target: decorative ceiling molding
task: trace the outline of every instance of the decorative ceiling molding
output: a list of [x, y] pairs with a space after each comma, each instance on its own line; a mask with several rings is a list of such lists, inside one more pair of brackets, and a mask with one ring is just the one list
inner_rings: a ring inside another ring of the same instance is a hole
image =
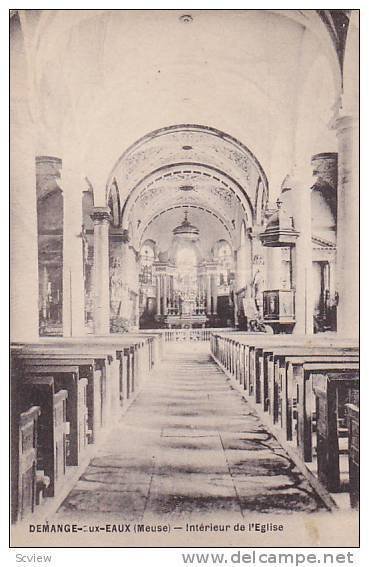
[[134, 187], [154, 171], [177, 163], [200, 164], [216, 169], [232, 179], [241, 187], [254, 207], [257, 185], [260, 178], [268, 194], [268, 183], [264, 170], [252, 152], [237, 139], [212, 127], [190, 124], [182, 124], [162, 128], [146, 135], [130, 146], [122, 155], [114, 166], [107, 185], [107, 196], [113, 179], [117, 179], [120, 186], [126, 188], [126, 194], [120, 196], [123, 201], [128, 198], [130, 192], [129, 188]]
[[[229, 227], [234, 218], [238, 216], [240, 209], [249, 224], [253, 222], [254, 210], [247, 195], [241, 186], [223, 172], [217, 170], [204, 164], [182, 163], [168, 166], [152, 173], [132, 190], [123, 208], [122, 222], [124, 226], [128, 226], [135, 216], [139, 216], [142, 222], [146, 213], [151, 214], [154, 209], [168, 206], [168, 202], [173, 205], [181, 203], [195, 204], [217, 211], [220, 216], [228, 219]], [[183, 186], [191, 186], [191, 190], [182, 191]]]

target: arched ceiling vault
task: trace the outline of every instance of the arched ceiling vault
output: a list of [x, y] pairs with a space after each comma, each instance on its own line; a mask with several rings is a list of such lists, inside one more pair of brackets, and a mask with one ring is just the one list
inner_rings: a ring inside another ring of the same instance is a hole
[[[313, 100], [311, 115], [325, 125], [330, 120], [329, 109], [339, 100], [342, 84], [341, 66], [350, 11], [338, 10], [193, 10], [190, 23], [184, 23], [179, 10], [23, 10], [22, 27], [25, 32], [35, 114], [34, 121], [38, 129], [37, 155], [53, 155], [67, 161], [64, 151], [77, 162], [70, 165], [87, 177], [94, 188], [95, 205], [106, 204], [106, 189], [116, 179], [122, 204], [130, 190], [157, 168], [190, 161], [216, 168], [228, 175], [247, 193], [253, 208], [257, 199], [260, 204], [268, 198], [268, 185], [262, 174], [263, 186], [256, 199], [257, 182], [250, 181], [230, 154], [239, 152], [221, 138], [205, 144], [200, 139], [204, 132], [185, 133], [192, 140], [185, 142], [185, 135], [174, 132], [164, 140], [145, 139], [145, 149], [138, 146], [131, 152], [133, 144], [147, 133], [161, 130], [169, 124], [205, 124], [241, 140], [257, 157], [268, 179], [273, 198], [279, 190], [280, 181], [296, 162], [296, 131], [304, 104], [299, 104], [300, 92], [308, 92], [305, 83], [313, 80], [309, 70], [318, 54], [323, 54], [324, 63], [319, 71], [333, 86], [324, 96], [324, 104], [316, 110]], [[117, 158], [125, 148], [129, 148], [124, 165], [133, 165], [134, 171], [127, 173]], [[246, 154], [254, 172], [261, 170], [249, 150]], [[180, 150], [181, 136], [184, 144], [194, 148], [192, 152]], [[166, 141], [174, 144], [173, 156], [167, 149]], [[145, 171], [140, 161], [143, 154], [148, 165]]]
[[123, 204], [122, 224], [123, 228], [132, 227], [132, 237], [136, 243], [140, 238], [141, 231], [147, 224], [148, 220], [169, 206], [188, 205], [201, 207], [212, 211], [218, 218], [222, 218], [230, 231], [237, 231], [244, 218], [250, 227], [255, 222], [257, 206], [266, 207], [268, 192], [268, 185], [265, 173], [255, 156], [241, 143], [227, 134], [211, 128], [198, 125], [179, 125], [158, 130], [149, 134], [129, 148], [118, 161], [111, 174], [112, 181], [108, 191], [108, 200], [112, 189], [119, 188], [120, 200]]
[[[238, 140], [227, 133], [218, 130], [209, 126], [193, 124], [180, 124], [159, 129], [144, 136], [125, 151], [114, 166], [109, 179], [115, 178], [121, 188], [121, 197], [126, 198], [131, 190], [143, 178], [156, 169], [175, 163], [183, 162], [204, 164], [222, 171], [227, 174], [244, 188], [248, 195], [253, 194], [257, 183], [260, 177], [266, 189], [268, 185], [265, 173], [260, 163], [250, 150]], [[107, 188], [110, 184], [108, 179]]]
[[225, 174], [217, 169], [202, 164], [187, 162], [164, 167], [154, 171], [133, 189], [124, 205], [122, 222], [123, 228], [127, 228], [131, 223], [143, 224], [148, 216], [164, 207], [169, 203], [174, 204], [180, 203], [197, 204], [208, 207], [227, 219], [228, 224], [238, 224], [239, 218], [245, 218], [247, 223], [252, 226], [254, 214], [254, 208], [248, 196], [241, 187]]

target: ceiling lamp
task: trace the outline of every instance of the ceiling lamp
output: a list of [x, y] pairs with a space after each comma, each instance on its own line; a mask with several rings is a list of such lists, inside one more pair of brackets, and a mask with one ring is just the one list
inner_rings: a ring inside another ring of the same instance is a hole
[[191, 23], [193, 21], [193, 17], [189, 14], [184, 14], [179, 17], [180, 22], [187, 24]]
[[199, 229], [193, 225], [188, 221], [188, 213], [186, 210], [184, 219], [181, 224], [174, 228], [173, 233], [176, 237], [187, 240], [194, 241], [198, 240], [199, 236]]

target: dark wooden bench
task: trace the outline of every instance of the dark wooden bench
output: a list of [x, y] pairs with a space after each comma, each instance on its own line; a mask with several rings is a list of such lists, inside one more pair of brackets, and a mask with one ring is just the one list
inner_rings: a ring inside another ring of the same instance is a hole
[[288, 347], [281, 347], [264, 350], [261, 355], [264, 359], [259, 367], [261, 369], [258, 377], [262, 382], [262, 387], [264, 390], [264, 406], [272, 416], [274, 424], [281, 416], [281, 403], [288, 394], [287, 373], [287, 362], [288, 360], [293, 369], [292, 377], [298, 376], [298, 368], [306, 362], [358, 362], [358, 358], [357, 349], [353, 349], [329, 347], [322, 347], [318, 350], [316, 347], [290, 346]]
[[89, 433], [88, 426], [87, 393], [87, 387], [88, 381], [84, 378], [80, 378], [79, 373], [79, 367], [75, 365], [54, 364], [58, 361], [40, 361], [36, 358], [32, 360], [26, 357], [23, 361], [23, 367], [24, 379], [33, 376], [53, 376], [55, 391], [66, 390], [68, 394], [66, 407], [67, 419], [70, 428], [69, 435], [66, 436], [67, 444], [66, 464], [72, 466], [76, 466], [80, 464], [88, 444]]
[[66, 402], [68, 394], [66, 390], [61, 390], [55, 394], [54, 379], [50, 376], [29, 376], [24, 381], [23, 398], [25, 403], [37, 405], [41, 408], [41, 412], [38, 423], [37, 470], [44, 471], [51, 481], [45, 491], [45, 496], [55, 496], [58, 487], [63, 481], [66, 470], [66, 437], [69, 432], [69, 424], [67, 421], [67, 415]]
[[[317, 375], [329, 376], [331, 380], [343, 375], [358, 379], [359, 363], [358, 345], [356, 341], [330, 337], [261, 336], [235, 335], [229, 337], [216, 334], [212, 342], [212, 353], [231, 374], [237, 382], [243, 385], [246, 395], [262, 406], [272, 424], [279, 427], [286, 441], [294, 441], [304, 462], [311, 462], [314, 457], [313, 450], [314, 434], [315, 398], [312, 388], [313, 377]], [[353, 434], [354, 443], [350, 442], [353, 480], [350, 484], [354, 487], [358, 462], [357, 435]], [[355, 489], [352, 487], [353, 500], [355, 503]], [[354, 433], [357, 422], [354, 417], [353, 424]], [[344, 428], [337, 428], [342, 437]], [[339, 406], [342, 412], [342, 401], [340, 397]], [[343, 390], [341, 385], [337, 391]]]
[[98, 349], [102, 351], [105, 349], [110, 349], [115, 351], [117, 359], [120, 359], [120, 392], [119, 397], [123, 406], [125, 400], [129, 399], [139, 388], [149, 374], [154, 364], [153, 357], [153, 342], [155, 337], [129, 334], [129, 336], [115, 337], [94, 337], [90, 338], [86, 346], [90, 349]]
[[20, 413], [16, 418], [17, 426], [13, 427], [12, 434], [12, 504], [11, 509], [13, 522], [24, 519], [35, 510], [36, 502], [37, 478], [37, 425], [40, 414], [40, 408], [37, 406], [31, 406], [28, 410]]
[[352, 403], [346, 405], [348, 425], [349, 455], [349, 469], [350, 501], [352, 508], [358, 508], [359, 504], [360, 486], [360, 462], [359, 457], [360, 449], [359, 430], [360, 432], [359, 410], [359, 406]]
[[333, 354], [327, 355], [311, 354], [313, 355], [297, 356], [287, 356], [281, 358], [275, 370], [279, 373], [279, 377], [275, 377], [277, 384], [275, 415], [278, 419], [285, 434], [287, 440], [292, 440], [293, 433], [292, 418], [293, 407], [295, 407], [297, 398], [297, 384], [300, 383], [305, 385], [303, 378], [305, 376], [304, 369], [308, 363], [328, 363], [345, 364], [349, 363], [358, 364], [358, 356], [354, 354], [346, 355]]
[[80, 340], [72, 339], [64, 339], [57, 345], [50, 341], [25, 345], [19, 345], [19, 357], [29, 356], [36, 359], [38, 353], [46, 364], [53, 359], [59, 364], [78, 364], [80, 369], [80, 376], [88, 378], [88, 404], [89, 428], [92, 433], [91, 441], [96, 441], [101, 428], [109, 422], [115, 421], [120, 415], [120, 409], [139, 387], [140, 381], [144, 379], [149, 372], [151, 363], [149, 345], [153, 343], [153, 337], [132, 336], [128, 337], [98, 337], [88, 338], [82, 345]]
[[54, 365], [69, 367], [70, 366], [77, 366], [79, 371], [79, 377], [87, 379], [88, 384], [87, 389], [88, 427], [90, 434], [89, 442], [95, 442], [100, 434], [102, 428], [106, 426], [111, 417], [110, 406], [110, 396], [109, 383], [111, 374], [117, 373], [117, 381], [119, 378], [119, 372], [114, 365], [114, 372], [110, 368], [113, 363], [113, 355], [106, 354], [101, 352], [95, 353], [86, 352], [82, 353], [82, 349], [72, 345], [64, 346], [60, 348], [48, 345], [29, 346], [17, 354], [18, 365], [41, 365], [45, 366]]
[[330, 492], [337, 492], [341, 490], [340, 469], [339, 434], [338, 421], [339, 402], [338, 398], [340, 393], [359, 389], [359, 382], [358, 373], [350, 372], [328, 372], [324, 374], [316, 374], [313, 378], [312, 386], [316, 397], [317, 429], [317, 455], [318, 477]]

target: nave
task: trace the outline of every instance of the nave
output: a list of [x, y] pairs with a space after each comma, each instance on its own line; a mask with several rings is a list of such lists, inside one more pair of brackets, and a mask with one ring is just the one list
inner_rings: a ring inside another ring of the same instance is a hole
[[181, 526], [190, 521], [241, 522], [252, 513], [283, 514], [302, 511], [315, 512], [326, 508], [276, 441], [268, 432], [246, 402], [231, 387], [224, 374], [211, 359], [206, 346], [191, 345], [186, 347], [173, 345], [157, 374], [140, 394], [121, 421], [112, 430], [101, 448], [51, 521], [76, 521], [82, 523], [125, 521], [142, 521], [146, 523], [167, 522]]

